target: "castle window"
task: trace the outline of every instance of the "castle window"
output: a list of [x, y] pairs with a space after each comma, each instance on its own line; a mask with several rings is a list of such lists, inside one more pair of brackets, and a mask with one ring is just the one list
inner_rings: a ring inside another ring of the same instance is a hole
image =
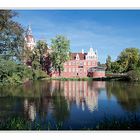
[[76, 62], [76, 65], [79, 65], [79, 62]]
[[77, 67], [76, 72], [78, 72], [78, 68]]
[[69, 68], [69, 72], [71, 72], [71, 68]]
[[73, 72], [75, 72], [75, 68], [73, 68]]
[[66, 69], [65, 67], [64, 72], [67, 72], [67, 68]]
[[84, 65], [86, 65], [86, 62], [84, 62]]
[[75, 62], [72, 62], [72, 65], [75, 65]]
[[83, 66], [83, 62], [80, 62], [80, 66]]
[[89, 60], [88, 65], [91, 65], [91, 62]]

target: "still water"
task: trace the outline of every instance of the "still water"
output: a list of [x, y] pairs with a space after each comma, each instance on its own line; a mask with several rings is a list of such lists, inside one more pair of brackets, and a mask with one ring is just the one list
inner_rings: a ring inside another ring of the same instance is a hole
[[105, 118], [110, 118], [112, 117], [119, 118], [128, 116], [132, 114], [136, 114], [140, 116], [140, 83], [111, 82], [97, 81], [47, 81], [43, 80], [41, 81], [31, 81], [21, 86], [15, 87], [4, 87], [0, 88], [0, 120], [4, 120], [6, 118], [14, 116], [18, 116], [28, 121], [33, 122], [38, 121], [44, 124], [50, 122], [55, 130], [55, 124], [62, 121], [62, 129], [72, 129], [93, 128], [101, 121]]

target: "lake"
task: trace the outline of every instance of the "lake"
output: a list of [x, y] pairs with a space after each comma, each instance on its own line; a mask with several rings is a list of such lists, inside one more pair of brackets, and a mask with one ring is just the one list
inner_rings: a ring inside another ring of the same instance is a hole
[[[72, 130], [103, 129], [102, 127], [100, 128], [99, 124], [104, 124], [110, 120], [114, 119], [119, 121], [121, 120], [125, 121], [127, 119], [128, 121], [135, 117], [140, 118], [140, 83], [115, 82], [95, 81], [52, 81], [42, 80], [40, 81], [29, 81], [23, 85], [17, 86], [8, 86], [0, 88], [0, 120], [3, 125], [0, 125], [0, 129], [23, 129], [27, 130], [30, 125], [30, 129], [39, 129], [46, 130], [50, 129], [55, 130], [59, 129], [62, 130]], [[28, 122], [28, 126], [24, 127], [21, 126]], [[140, 129], [136, 127], [133, 129]]]

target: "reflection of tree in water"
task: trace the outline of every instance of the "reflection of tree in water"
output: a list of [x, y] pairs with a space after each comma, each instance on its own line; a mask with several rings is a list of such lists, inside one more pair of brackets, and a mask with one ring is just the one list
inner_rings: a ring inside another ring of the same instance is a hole
[[13, 97], [13, 100], [18, 99], [19, 102], [16, 101], [16, 106], [15, 104], [10, 106], [11, 111], [12, 110], [18, 105], [19, 109], [16, 113], [18, 116], [20, 112], [24, 118], [28, 120], [33, 121], [37, 119], [42, 119], [40, 120], [44, 122], [48, 119], [50, 119], [48, 115], [53, 115], [53, 116], [57, 122], [61, 122], [67, 120], [70, 114], [70, 108], [71, 104], [76, 103], [77, 107], [79, 105], [83, 112], [86, 108], [87, 105], [89, 111], [93, 112], [94, 110], [98, 108], [98, 95], [99, 91], [105, 88], [105, 82], [95, 82], [89, 81], [91, 82], [83, 81], [30, 81], [22, 86], [16, 87], [7, 88], [3, 89], [0, 95], [1, 96], [6, 96], [9, 98]]
[[19, 104], [21, 100], [20, 98], [16, 98], [2, 97], [4, 98], [0, 98], [0, 120], [6, 119], [6, 118], [10, 116], [14, 116], [17, 112], [19, 112], [18, 115], [21, 116], [22, 116], [22, 109], [19, 107], [23, 106]]
[[106, 85], [106, 89], [108, 98], [110, 99], [113, 94], [117, 99], [119, 104], [125, 109], [129, 111], [137, 111], [140, 107], [140, 88], [139, 83], [132, 83], [116, 82], [107, 82]]
[[0, 99], [2, 99], [0, 105], [1, 113], [4, 108], [6, 115], [5, 113], [6, 116], [11, 115], [8, 113], [13, 113], [18, 116], [20, 115], [21, 116], [28, 120], [34, 121], [36, 119], [37, 115], [41, 121], [46, 121], [48, 113], [48, 112], [53, 114], [57, 121], [64, 121], [68, 116], [69, 114], [67, 101], [65, 99], [63, 94], [64, 94], [62, 89], [64, 88], [59, 86], [62, 85], [58, 80], [57, 84], [53, 84], [53, 82], [51, 81], [31, 81], [22, 86], [14, 87], [14, 86], [7, 88], [1, 88], [0, 91], [0, 97], [5, 97]]
[[57, 122], [63, 122], [68, 118], [70, 113], [69, 114], [69, 110], [67, 102], [64, 96], [64, 89], [60, 86], [62, 86], [62, 84], [60, 81], [58, 84], [58, 87], [55, 88], [52, 94], [53, 104], [54, 109], [53, 111], [53, 115], [55, 118]]

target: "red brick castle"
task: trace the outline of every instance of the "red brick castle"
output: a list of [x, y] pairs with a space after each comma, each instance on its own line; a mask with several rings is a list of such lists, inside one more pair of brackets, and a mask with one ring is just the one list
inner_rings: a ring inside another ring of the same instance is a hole
[[[95, 52], [92, 47], [91, 47], [88, 52], [89, 53], [85, 53], [83, 49], [81, 53], [70, 53], [70, 60], [64, 63], [64, 71], [61, 72], [61, 77], [70, 78], [74, 77], [76, 78], [89, 77], [93, 77], [97, 78], [101, 77], [105, 77], [105, 70], [103, 68], [99, 67], [98, 66], [98, 56], [97, 49]], [[35, 40], [32, 34], [31, 27], [29, 26], [26, 32], [25, 41], [25, 47], [31, 50], [32, 51], [36, 44], [35, 45]], [[56, 71], [52, 71], [47, 74], [51, 75], [53, 77], [59, 77], [59, 73]], [[53, 51], [49, 51], [50, 54]], [[48, 67], [51, 67], [47, 65], [45, 65]], [[51, 65], [51, 61], [49, 64]], [[51, 50], [51, 48], [48, 49]], [[47, 61], [46, 63], [48, 63]], [[47, 67], [46, 69], [48, 69]]]

